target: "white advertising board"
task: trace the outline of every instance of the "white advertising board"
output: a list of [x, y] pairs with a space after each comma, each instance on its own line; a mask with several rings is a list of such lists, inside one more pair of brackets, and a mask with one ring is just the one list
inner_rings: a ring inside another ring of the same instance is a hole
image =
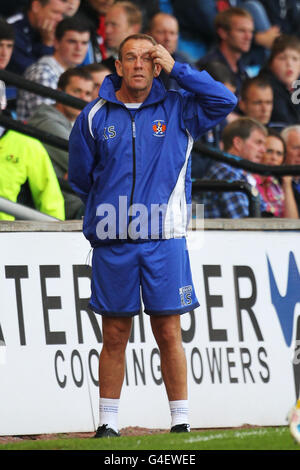
[[[203, 234], [194, 232], [190, 238], [190, 256], [195, 287], [200, 304], [198, 309], [181, 317], [184, 347], [187, 356], [191, 426], [196, 428], [238, 426], [245, 424], [262, 425], [285, 425], [287, 412], [294, 403], [300, 382], [300, 255], [299, 232], [258, 232], [210, 231]], [[90, 246], [81, 233], [25, 233], [0, 233], [0, 435], [8, 435], [92, 431], [98, 426], [98, 359], [102, 344], [101, 317], [85, 309], [90, 293]], [[144, 314], [134, 319], [134, 327], [126, 354], [126, 374], [120, 402], [119, 427], [136, 426], [167, 429], [170, 425], [169, 408], [160, 370], [158, 349], [152, 335], [148, 316]]]

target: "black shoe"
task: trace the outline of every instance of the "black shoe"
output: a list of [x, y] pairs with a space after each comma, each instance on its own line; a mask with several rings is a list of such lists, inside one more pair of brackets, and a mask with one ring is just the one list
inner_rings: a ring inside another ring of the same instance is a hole
[[190, 432], [190, 425], [188, 424], [180, 424], [173, 426], [170, 431], [172, 433], [181, 433]]
[[98, 428], [95, 435], [94, 434], [94, 438], [111, 437], [120, 437], [120, 433], [108, 427], [109, 426], [105, 424], [103, 425], [98, 427]]

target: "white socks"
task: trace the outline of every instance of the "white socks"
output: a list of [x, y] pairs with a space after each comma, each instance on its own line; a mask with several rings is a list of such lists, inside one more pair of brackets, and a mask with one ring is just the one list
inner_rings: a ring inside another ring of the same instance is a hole
[[171, 416], [171, 427], [172, 427], [179, 424], [187, 424], [189, 423], [188, 412], [189, 412], [188, 405], [188, 400], [178, 400], [174, 401], [169, 401]]
[[103, 398], [100, 397], [100, 401], [99, 408], [100, 418], [99, 425], [102, 426], [103, 424], [107, 424], [107, 426], [117, 432], [118, 432], [118, 417], [119, 399], [115, 399]]
[[[103, 398], [100, 397], [100, 404], [99, 408], [100, 416], [99, 426], [105, 424], [110, 428], [117, 432], [118, 432], [118, 419], [119, 399], [115, 399]], [[175, 401], [170, 401], [169, 403], [171, 415], [171, 427], [175, 426], [179, 424], [189, 424], [188, 411], [189, 413], [188, 404], [188, 400], [177, 400]]]

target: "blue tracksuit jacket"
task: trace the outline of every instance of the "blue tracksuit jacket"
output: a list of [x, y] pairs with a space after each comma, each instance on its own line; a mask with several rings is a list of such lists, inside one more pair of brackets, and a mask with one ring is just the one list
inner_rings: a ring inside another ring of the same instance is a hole
[[[188, 218], [188, 205], [191, 201], [190, 153], [195, 140], [225, 118], [236, 106], [236, 97], [222, 84], [212, 79], [208, 73], [192, 69], [189, 65], [175, 62], [171, 75], [183, 89], [166, 91], [160, 79], [155, 78], [149, 95], [133, 116], [123, 103], [116, 99], [115, 91], [120, 88], [121, 78], [114, 74], [106, 77], [99, 92], [99, 98], [87, 105], [78, 117], [71, 132], [69, 144], [69, 180], [72, 187], [82, 199], [86, 205], [83, 228], [84, 234], [93, 247], [116, 240], [127, 240], [128, 225], [135, 223], [136, 227], [140, 224], [140, 240], [162, 238], [185, 237]], [[99, 227], [107, 221], [107, 236], [104, 240]], [[154, 215], [164, 214], [158, 223]]]

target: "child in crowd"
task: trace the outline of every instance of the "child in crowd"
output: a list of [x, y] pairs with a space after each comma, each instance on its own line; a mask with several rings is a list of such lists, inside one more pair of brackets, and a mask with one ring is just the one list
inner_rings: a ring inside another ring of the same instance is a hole
[[287, 35], [281, 35], [274, 41], [268, 62], [266, 67], [261, 71], [261, 75], [268, 79], [272, 87], [275, 98], [271, 118], [272, 127], [276, 126], [281, 129], [288, 125], [295, 124], [300, 122], [300, 107], [299, 100], [295, 100], [293, 96], [295, 81], [300, 77], [300, 39], [296, 37]]

